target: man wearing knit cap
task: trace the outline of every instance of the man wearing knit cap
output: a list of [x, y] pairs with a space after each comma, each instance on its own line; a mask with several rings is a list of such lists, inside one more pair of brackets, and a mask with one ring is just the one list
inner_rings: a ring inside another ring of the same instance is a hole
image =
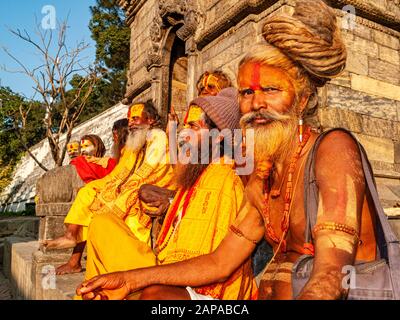
[[[207, 134], [212, 129], [222, 130], [227, 129], [231, 131], [239, 126], [240, 115], [236, 88], [226, 88], [216, 96], [199, 97], [191, 102], [184, 121], [185, 127], [184, 131], [191, 130], [190, 140], [183, 142], [192, 146], [190, 150], [198, 156], [187, 164], [178, 162], [174, 172], [178, 190], [165, 217], [164, 222], [157, 239], [154, 250], [157, 256], [158, 264], [166, 265], [209, 253], [216, 249], [227, 233], [230, 225], [236, 220], [243, 198], [244, 188], [240, 178], [236, 175], [233, 166], [233, 161], [225, 154], [213, 159], [212, 155], [222, 142], [220, 137]], [[141, 299], [256, 299], [258, 290], [253, 277], [250, 258], [247, 258], [225, 281], [194, 287], [166, 287], [158, 286], [147, 289], [141, 295]], [[118, 243], [123, 243], [124, 251], [134, 250], [134, 245], [130, 247], [129, 230], [124, 226], [114, 227], [109, 223], [110, 236], [119, 238]], [[109, 293], [102, 292], [99, 296], [111, 299], [124, 299], [129, 292], [116, 290]], [[101, 240], [91, 244], [89, 238], [89, 244], [97, 256], [102, 256], [102, 247]], [[97, 216], [91, 223], [89, 232], [95, 232], [97, 226], [102, 224], [103, 216]], [[130, 259], [118, 254], [118, 247], [112, 252], [116, 259]], [[208, 141], [210, 146], [206, 153], [201, 147]], [[97, 294], [91, 294], [83, 297], [89, 299], [96, 298]], [[104, 266], [108, 272], [115, 271], [108, 267]], [[179, 152], [186, 153], [183, 145]], [[203, 155], [207, 153], [207, 160]]]
[[[323, 87], [328, 80], [338, 75], [345, 69], [346, 50], [340, 36], [334, 12], [321, 0], [298, 0], [292, 16], [281, 14], [268, 18], [262, 32], [267, 43], [252, 49], [239, 65], [238, 79], [240, 108], [242, 113], [241, 126], [247, 130], [255, 130], [255, 157], [256, 169], [246, 187], [246, 199], [237, 219], [217, 249], [209, 255], [204, 255], [175, 264], [131, 271], [119, 275], [124, 281], [122, 286], [130, 292], [152, 285], [198, 286], [208, 283], [222, 281], [230, 275], [250, 256], [256, 245], [263, 237], [271, 244], [275, 255], [265, 269], [260, 282], [259, 297], [266, 299], [337, 299], [346, 298], [350, 287], [344, 280], [343, 270], [358, 261], [372, 262], [376, 259], [376, 235], [383, 238], [374, 224], [377, 219], [372, 204], [372, 193], [377, 198], [376, 188], [370, 184], [367, 160], [361, 161], [362, 149], [348, 132], [341, 130], [330, 131], [325, 135], [318, 136], [303, 120], [307, 113], [317, 107], [317, 87]], [[95, 280], [80, 292], [85, 294], [104, 288], [116, 275]], [[295, 263], [300, 261], [307, 264], [308, 269], [298, 273], [292, 271]], [[392, 253], [398, 251], [396, 244], [386, 243]]]

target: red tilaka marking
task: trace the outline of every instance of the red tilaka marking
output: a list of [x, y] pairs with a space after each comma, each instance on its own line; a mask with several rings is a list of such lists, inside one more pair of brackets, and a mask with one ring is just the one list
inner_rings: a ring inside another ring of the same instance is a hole
[[254, 65], [253, 72], [251, 80], [251, 84], [250, 89], [255, 90], [253, 91], [260, 90], [261, 90], [260, 81], [260, 70], [261, 64], [259, 63], [255, 63]]
[[189, 114], [190, 107], [188, 111], [187, 111], [184, 119], [183, 122], [186, 126], [187, 123], [187, 121]]

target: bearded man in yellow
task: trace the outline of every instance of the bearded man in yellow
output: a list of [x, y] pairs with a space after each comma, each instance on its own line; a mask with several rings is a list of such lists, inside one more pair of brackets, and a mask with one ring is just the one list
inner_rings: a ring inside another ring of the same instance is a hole
[[160, 117], [151, 102], [133, 104], [128, 110], [129, 132], [125, 147], [121, 150], [122, 155], [117, 165], [111, 173], [102, 179], [96, 180], [88, 184], [80, 190], [64, 222], [68, 226], [65, 235], [54, 240], [45, 240], [42, 244], [48, 248], [61, 249], [75, 247], [73, 255], [63, 273], [69, 273], [80, 272], [82, 269], [80, 261], [87, 237], [87, 228], [90, 224], [93, 216], [106, 213], [111, 213], [131, 230], [140, 246], [142, 255], [136, 257], [146, 264], [155, 265], [155, 258], [151, 249], [150, 238], [151, 218], [145, 214], [138, 198], [138, 190], [142, 184], [149, 183], [168, 188], [173, 187], [171, 183], [172, 173], [172, 168], [169, 162], [167, 148], [167, 138], [165, 132], [159, 128], [161, 122]]
[[[185, 128], [180, 134], [179, 146], [180, 144], [179, 160], [175, 168], [174, 175], [179, 188], [166, 215], [164, 222], [155, 245], [158, 264], [169, 264], [209, 253], [216, 249], [229, 230], [229, 227], [236, 218], [242, 203], [244, 189], [241, 179], [236, 175], [233, 162], [228, 151], [232, 136], [212, 133], [225, 129], [229, 132], [238, 127], [240, 116], [236, 90], [232, 88], [223, 89], [217, 96], [200, 97], [192, 101], [184, 121]], [[134, 236], [126, 226], [116, 220], [112, 214], [95, 216], [89, 228], [88, 255], [86, 280], [100, 274], [138, 268], [138, 263], [135, 259], [136, 246]], [[253, 276], [250, 258], [248, 259], [230, 276], [225, 281], [194, 288], [184, 288], [172, 287], [168, 289], [155, 287], [147, 289], [141, 295], [141, 299], [253, 299], [257, 297], [257, 288]], [[125, 299], [128, 291], [111, 290], [109, 296], [106, 289], [98, 295], [92, 294], [88, 298]], [[215, 151], [223, 149], [222, 155]]]

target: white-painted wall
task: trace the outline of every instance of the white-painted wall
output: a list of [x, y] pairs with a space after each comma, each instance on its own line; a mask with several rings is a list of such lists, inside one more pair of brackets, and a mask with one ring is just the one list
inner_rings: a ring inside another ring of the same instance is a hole
[[[38, 178], [42, 176], [44, 172], [30, 156], [26, 154], [14, 170], [12, 182], [0, 195], [0, 211], [20, 211], [25, 210], [25, 204], [34, 202], [36, 182]], [[112, 143], [112, 135], [111, 130], [114, 122], [119, 119], [126, 117], [127, 110], [127, 106], [121, 104], [117, 104], [91, 119], [74, 128], [72, 136], [72, 140], [77, 140], [82, 136], [86, 134], [95, 134], [101, 136], [109, 155]], [[31, 148], [31, 151], [39, 161], [40, 161], [49, 169], [53, 169], [55, 165], [50, 153], [50, 147], [46, 138]], [[69, 158], [67, 154], [64, 160], [64, 164], [69, 163]], [[61, 143], [65, 143], [65, 135], [60, 138]]]

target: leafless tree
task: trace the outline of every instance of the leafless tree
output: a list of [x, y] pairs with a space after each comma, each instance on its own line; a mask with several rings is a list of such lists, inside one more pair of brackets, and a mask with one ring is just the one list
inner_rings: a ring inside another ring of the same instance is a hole
[[[82, 40], [73, 48], [69, 48], [66, 44], [67, 21], [58, 24], [55, 30], [42, 28], [38, 25], [35, 33], [36, 35], [34, 40], [26, 30], [8, 30], [15, 36], [33, 47], [41, 59], [41, 65], [34, 67], [29, 67], [6, 48], [2, 48], [19, 66], [19, 70], [13, 70], [3, 67], [7, 71], [27, 75], [33, 82], [35, 91], [42, 99], [45, 110], [44, 123], [52, 157], [57, 166], [62, 166], [66, 151], [66, 145], [70, 140], [73, 129], [76, 125], [83, 110], [100, 76], [98, 69], [92, 66], [85, 66], [84, 63], [87, 57], [83, 57], [82, 53], [90, 46]], [[20, 108], [20, 115], [24, 122], [32, 105], [28, 104], [26, 109]], [[74, 90], [70, 90], [70, 82], [74, 77], [79, 80], [74, 84]], [[66, 136], [65, 143], [60, 144], [60, 138], [64, 133]], [[39, 161], [34, 157], [35, 162]], [[42, 164], [42, 169], [46, 169]]]

